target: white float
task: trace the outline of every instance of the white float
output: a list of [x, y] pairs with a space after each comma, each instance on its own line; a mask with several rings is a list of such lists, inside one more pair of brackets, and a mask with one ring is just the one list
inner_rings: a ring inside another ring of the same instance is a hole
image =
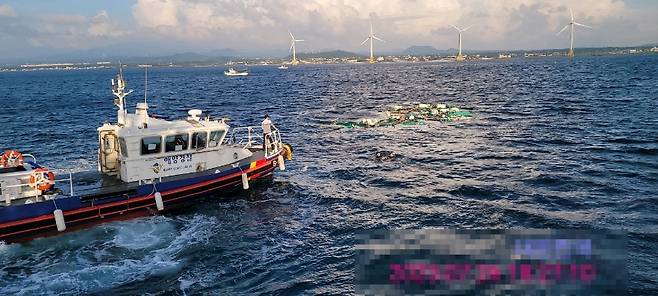
[[62, 232], [66, 230], [66, 226], [63, 213], [61, 209], [57, 209], [53, 211], [53, 213], [58, 232]]
[[162, 197], [160, 192], [156, 192], [155, 195], [155, 197], [156, 207], [158, 211], [162, 211], [164, 210], [164, 206]]
[[282, 155], [279, 155], [277, 159], [279, 167], [280, 170], [283, 171], [285, 170], [285, 166], [284, 159]]
[[244, 174], [241, 174], [243, 190], [244, 189], [246, 190], [249, 189], [249, 183], [248, 178], [246, 173], [242, 173]]

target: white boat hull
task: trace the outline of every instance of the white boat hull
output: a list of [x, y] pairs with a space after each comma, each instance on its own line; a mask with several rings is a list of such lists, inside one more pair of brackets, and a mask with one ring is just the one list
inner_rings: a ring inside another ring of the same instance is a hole
[[248, 74], [247, 72], [233, 73], [225, 72], [223, 73], [227, 76], [247, 76]]

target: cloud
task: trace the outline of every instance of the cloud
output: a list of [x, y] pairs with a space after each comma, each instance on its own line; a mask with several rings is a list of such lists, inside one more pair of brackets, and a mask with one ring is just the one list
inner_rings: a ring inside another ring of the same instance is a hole
[[178, 13], [182, 8], [183, 2], [174, 0], [145, 0], [147, 1], [138, 0], [137, 4], [133, 8], [133, 15], [139, 24], [143, 27], [155, 29], [160, 28], [165, 29], [169, 27], [174, 27], [178, 26]]
[[15, 52], [20, 46], [74, 50], [110, 46], [132, 49], [136, 54], [169, 53], [188, 51], [199, 52], [221, 48], [233, 48], [243, 53], [285, 55], [289, 47], [288, 29], [305, 42], [298, 44], [298, 51], [342, 49], [364, 53], [368, 47], [359, 45], [368, 33], [368, 20], [372, 21], [375, 34], [388, 42], [375, 45], [375, 53], [398, 51], [412, 45], [429, 45], [444, 49], [457, 47], [457, 35], [449, 25], [467, 26], [472, 24], [473, 28], [464, 34], [464, 49], [528, 49], [566, 47], [569, 34], [556, 36], [557, 31], [569, 21], [569, 7], [579, 22], [594, 26], [593, 30], [578, 28], [576, 42], [577, 46], [634, 45], [658, 41], [658, 22], [655, 17], [658, 12], [658, 2], [628, 2], [617, 0], [557, 0], [551, 1], [533, 0], [394, 0], [135, 0], [133, 6], [120, 10], [122, 22], [118, 24], [101, 5], [94, 16], [76, 13], [76, 7], [69, 7], [70, 13], [56, 14], [46, 11], [41, 14], [21, 14], [8, 5], [0, 5], [0, 41], [13, 49], [0, 49], [0, 54]]
[[[455, 33], [450, 30], [450, 24], [465, 26], [475, 24], [467, 39], [471, 46], [478, 48], [511, 48], [507, 44], [528, 48], [550, 46], [550, 42], [559, 41], [553, 34], [569, 19], [568, 7], [572, 7], [578, 20], [595, 26], [609, 22], [632, 13], [622, 1], [614, 0], [551, 1], [531, 0], [507, 0], [503, 2], [496, 0], [386, 0], [315, 0], [293, 1], [253, 0], [137, 0], [132, 9], [133, 17], [140, 28], [170, 38], [205, 44], [214, 42], [235, 47], [284, 48], [288, 41], [285, 33], [288, 28], [309, 42], [302, 46], [309, 48], [341, 48], [359, 50], [358, 44], [367, 33], [367, 21], [372, 18], [377, 35], [391, 42], [378, 46], [392, 48], [401, 48], [416, 44], [432, 44], [442, 48], [454, 46]], [[522, 37], [527, 38], [528, 42], [520, 42]], [[523, 34], [523, 29], [533, 33]], [[542, 42], [536, 43], [538, 35]], [[534, 18], [523, 17], [529, 14]]]
[[102, 10], [95, 16], [89, 20], [89, 25], [87, 30], [88, 36], [99, 37], [120, 37], [126, 34], [119, 29], [111, 20], [106, 10]]
[[75, 14], [50, 14], [31, 16], [22, 18], [18, 17], [14, 17], [10, 19], [5, 19], [0, 25], [0, 40], [4, 40], [17, 44], [26, 44], [32, 47], [40, 47], [58, 49], [86, 49], [111, 44], [113, 40], [126, 34], [124, 31], [120, 30], [116, 24], [112, 22], [107, 12], [103, 10], [93, 17], [88, 17]]
[[106, 10], [102, 10], [98, 14], [91, 18], [79, 15], [48, 15], [41, 17], [42, 23], [38, 24], [35, 28], [39, 34], [29, 39], [30, 43], [36, 46], [43, 46], [55, 48], [82, 49], [92, 48], [101, 45], [106, 45], [112, 43], [112, 38], [123, 36], [126, 33], [119, 29], [117, 25], [112, 22]]
[[14, 10], [11, 6], [4, 4], [6, 5], [0, 5], [0, 17], [16, 17], [16, 14]]

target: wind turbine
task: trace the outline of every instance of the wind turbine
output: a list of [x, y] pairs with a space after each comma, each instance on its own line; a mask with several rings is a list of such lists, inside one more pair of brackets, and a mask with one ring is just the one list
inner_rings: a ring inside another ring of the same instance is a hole
[[561, 29], [557, 34], [558, 35], [570, 27], [570, 48], [568, 52], [568, 57], [574, 57], [573, 45], [574, 41], [574, 25], [592, 29], [592, 27], [587, 25], [582, 24], [575, 21], [574, 17], [573, 12], [570, 7], [569, 11], [570, 11], [571, 18], [570, 22]]
[[289, 51], [290, 52], [292, 52], [292, 60], [291, 64], [293, 65], [297, 65], [299, 62], [296, 58], [296, 42], [300, 42], [305, 41], [300, 39], [295, 39], [295, 38], [289, 29], [288, 31], [291, 37], [291, 45]]
[[461, 61], [465, 60], [465, 59], [462, 54], [462, 32], [464, 32], [468, 30], [472, 27], [472, 25], [465, 28], [461, 29], [454, 25], [451, 25], [454, 29], [458, 31], [459, 37], [458, 54], [456, 58], [456, 61]]
[[369, 63], [373, 64], [375, 61], [373, 53], [373, 39], [375, 39], [382, 42], [386, 42], [373, 34], [372, 23], [370, 20], [370, 31], [368, 37], [360, 44], [362, 45], [369, 41], [370, 41], [370, 52]]

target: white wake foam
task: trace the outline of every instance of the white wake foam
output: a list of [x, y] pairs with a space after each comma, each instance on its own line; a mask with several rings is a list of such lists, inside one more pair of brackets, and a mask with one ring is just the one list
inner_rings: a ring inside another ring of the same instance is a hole
[[[163, 275], [177, 272], [187, 263], [177, 255], [195, 245], [207, 243], [210, 236], [216, 232], [217, 218], [199, 215], [187, 218], [170, 218], [159, 216], [109, 224], [69, 235], [38, 240], [32, 244], [0, 246], [0, 252], [4, 255], [0, 262], [0, 294], [19, 295], [45, 294], [72, 295], [104, 291], [129, 282], [143, 280], [151, 276]], [[108, 240], [107, 234], [112, 235]]]

